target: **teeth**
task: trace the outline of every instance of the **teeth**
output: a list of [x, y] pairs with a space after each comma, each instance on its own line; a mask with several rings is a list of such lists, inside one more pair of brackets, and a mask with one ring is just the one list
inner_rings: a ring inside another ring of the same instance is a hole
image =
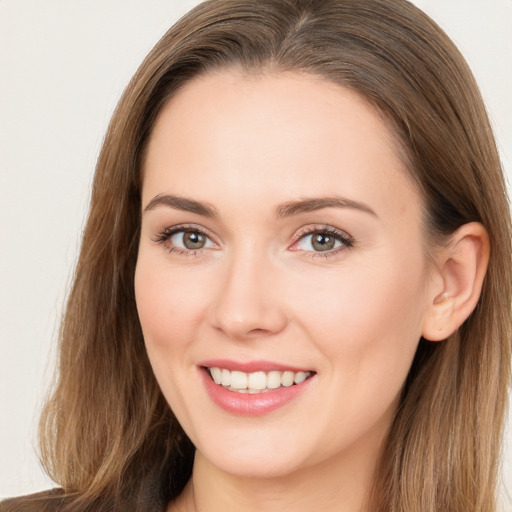
[[231, 373], [229, 370], [223, 369], [221, 371], [221, 384], [226, 387], [229, 387], [231, 384]]
[[265, 372], [258, 372], [252, 373], [248, 375], [247, 384], [247, 388], [257, 390], [262, 390], [266, 388], [267, 384], [267, 378]]
[[294, 383], [297, 384], [298, 384], [304, 381], [308, 377], [308, 373], [304, 372], [299, 372], [295, 374], [294, 379]]
[[290, 371], [285, 371], [282, 376], [281, 382], [282, 380], [282, 385], [286, 387], [290, 387], [293, 384], [294, 380], [294, 373]]
[[[231, 387], [238, 390], [246, 389], [247, 387], [248, 376], [246, 373], [238, 371], [232, 371], [231, 374]], [[224, 371], [222, 372], [227, 371], [229, 370], [223, 370]]]
[[269, 389], [276, 389], [281, 386], [281, 372], [277, 371], [272, 371], [267, 374], [266, 381], [266, 387]]
[[253, 394], [269, 390], [276, 389], [282, 386], [289, 387], [295, 384], [299, 384], [307, 379], [311, 374], [311, 372], [271, 371], [267, 373], [262, 371], [247, 373], [239, 371], [232, 371], [215, 367], [207, 368], [215, 384], [220, 384], [224, 387], [232, 391]]
[[219, 368], [210, 368], [210, 372], [213, 379], [216, 384], [221, 384], [222, 382], [222, 370]]

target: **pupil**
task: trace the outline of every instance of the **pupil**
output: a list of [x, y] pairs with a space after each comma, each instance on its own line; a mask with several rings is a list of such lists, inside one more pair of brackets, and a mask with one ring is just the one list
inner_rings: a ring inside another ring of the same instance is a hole
[[199, 233], [195, 232], [185, 232], [183, 239], [183, 243], [187, 249], [199, 249], [203, 247], [205, 243], [205, 237]]
[[322, 251], [330, 250], [334, 247], [335, 241], [333, 237], [323, 234], [317, 234], [313, 236], [312, 244], [315, 250]]

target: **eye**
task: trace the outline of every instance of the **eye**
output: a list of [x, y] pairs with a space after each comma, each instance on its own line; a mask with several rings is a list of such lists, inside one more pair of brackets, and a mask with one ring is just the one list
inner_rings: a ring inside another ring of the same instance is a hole
[[169, 237], [169, 241], [171, 242], [173, 246], [178, 247], [182, 249], [192, 250], [196, 250], [201, 249], [207, 247], [212, 244], [211, 240], [207, 236], [201, 232], [197, 231], [179, 231]]
[[341, 231], [331, 227], [325, 227], [321, 228], [303, 230], [299, 235], [299, 240], [292, 245], [291, 250], [297, 250], [318, 253], [325, 253], [326, 256], [347, 248], [352, 247], [354, 243], [352, 238], [347, 234]]
[[214, 248], [218, 247], [205, 232], [198, 228], [193, 226], [176, 226], [167, 229], [155, 237], [154, 241], [162, 244], [171, 252], [176, 252], [182, 254], [196, 254], [203, 249]]

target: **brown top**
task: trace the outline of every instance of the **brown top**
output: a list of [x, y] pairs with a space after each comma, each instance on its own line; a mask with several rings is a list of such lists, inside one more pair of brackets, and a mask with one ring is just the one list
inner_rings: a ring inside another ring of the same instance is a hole
[[62, 497], [62, 490], [58, 488], [24, 496], [8, 499], [0, 502], [0, 512], [45, 512], [58, 511], [61, 507], [64, 500]]
[[106, 500], [88, 506], [83, 511], [78, 508], [76, 504], [77, 495], [65, 497], [64, 492], [61, 488], [53, 489], [28, 495], [8, 499], [0, 502], [0, 512], [157, 512], [159, 511], [164, 512], [167, 504], [165, 500], [159, 499], [153, 495], [146, 496], [145, 498], [122, 500], [123, 503]]

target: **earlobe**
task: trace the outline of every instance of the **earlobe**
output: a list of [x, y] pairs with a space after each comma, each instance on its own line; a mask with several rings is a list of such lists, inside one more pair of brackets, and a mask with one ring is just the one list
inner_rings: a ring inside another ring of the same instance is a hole
[[436, 271], [438, 275], [437, 287], [433, 288], [424, 320], [422, 335], [425, 339], [432, 341], [442, 341], [455, 332], [474, 310], [479, 299], [489, 259], [490, 249], [489, 238], [486, 230], [481, 223], [474, 222], [463, 225], [454, 233], [447, 247], [441, 249], [436, 257]]

